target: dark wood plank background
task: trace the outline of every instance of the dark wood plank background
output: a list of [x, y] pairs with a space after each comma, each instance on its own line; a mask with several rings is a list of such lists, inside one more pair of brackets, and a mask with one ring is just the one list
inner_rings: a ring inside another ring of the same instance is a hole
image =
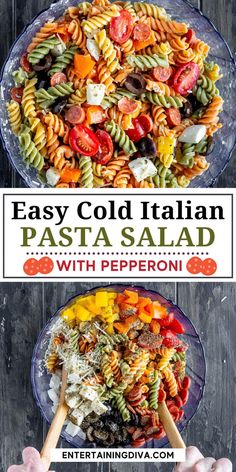
[[[95, 285], [90, 283], [44, 283], [5, 283], [0, 285], [0, 398], [0, 471], [5, 472], [8, 465], [20, 460], [23, 447], [31, 444], [39, 449], [42, 445], [47, 428], [41, 417], [32, 396], [30, 378], [30, 369], [32, 352], [38, 335], [50, 315], [71, 296]], [[236, 284], [228, 283], [154, 283], [142, 285], [157, 290], [167, 297], [178, 303], [194, 323], [201, 337], [205, 349], [207, 362], [207, 377], [205, 393], [199, 410], [182, 436], [188, 445], [193, 444], [198, 446], [205, 455], [219, 457], [226, 456], [235, 462], [236, 436], [236, 404], [235, 395], [236, 373], [236, 350], [235, 343], [236, 321]], [[57, 472], [70, 472], [72, 468], [76, 471], [88, 472], [123, 472], [124, 464], [101, 464], [97, 466], [92, 464], [72, 464], [55, 465]], [[172, 472], [172, 464], [150, 464], [142, 465], [126, 464], [125, 472], [153, 472], [157, 470], [161, 472]]]
[[[27, 23], [41, 10], [47, 8], [50, 4], [52, 0], [0, 0], [0, 18], [1, 22], [0, 35], [0, 63], [5, 59], [10, 46], [16, 37]], [[236, 15], [236, 0], [191, 0], [191, 3], [202, 10], [205, 14], [209, 16], [219, 30], [228, 42], [234, 55], [236, 51], [236, 45], [234, 40], [236, 31], [235, 19]], [[0, 144], [0, 187], [25, 187], [24, 183], [19, 175], [15, 173], [8, 162], [8, 160]], [[236, 175], [235, 171], [236, 159], [236, 151], [235, 151], [229, 165], [217, 182], [215, 187], [236, 187]]]

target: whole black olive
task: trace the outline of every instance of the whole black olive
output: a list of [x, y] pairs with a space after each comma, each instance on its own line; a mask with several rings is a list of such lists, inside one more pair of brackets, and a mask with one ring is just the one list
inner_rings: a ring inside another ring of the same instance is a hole
[[61, 113], [62, 111], [65, 107], [67, 103], [67, 99], [63, 98], [63, 99], [60, 98], [58, 99], [54, 102], [54, 104], [52, 108], [52, 113], [57, 114], [57, 113]]
[[49, 80], [43, 79], [39, 81], [38, 80], [37, 87], [39, 89], [43, 88], [47, 90], [48, 89], [50, 85], [48, 81]]
[[214, 140], [214, 139], [211, 135], [208, 139], [207, 145], [207, 149], [205, 153], [205, 155], [207, 155], [211, 154], [213, 150], [215, 145]]
[[52, 64], [52, 56], [49, 54], [45, 56], [41, 61], [34, 65], [32, 65], [33, 70], [37, 72], [44, 71], [48, 71], [50, 68]]
[[192, 107], [192, 112], [196, 110], [199, 106], [199, 103], [196, 98], [193, 94], [189, 94], [187, 99], [190, 103]]
[[129, 91], [135, 94], [136, 95], [140, 95], [145, 92], [145, 87], [146, 83], [144, 77], [139, 73], [131, 73], [126, 79], [124, 83], [124, 85], [128, 91]]
[[155, 156], [156, 154], [156, 146], [154, 142], [151, 138], [145, 137], [138, 141], [136, 144], [137, 147], [139, 152], [144, 156], [148, 157], [149, 156]]
[[182, 111], [182, 116], [183, 114], [184, 118], [190, 118], [188, 117], [192, 116], [193, 112], [193, 108], [192, 104], [190, 100], [186, 99], [186, 102], [185, 102], [181, 111]]

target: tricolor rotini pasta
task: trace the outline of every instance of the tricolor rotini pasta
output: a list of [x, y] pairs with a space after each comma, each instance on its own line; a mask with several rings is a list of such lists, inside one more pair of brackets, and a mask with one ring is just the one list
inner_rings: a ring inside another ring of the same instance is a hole
[[[134, 447], [143, 446], [145, 442], [163, 435], [163, 428], [158, 413], [159, 404], [165, 401], [176, 422], [180, 420], [184, 412], [182, 408], [187, 401], [190, 380], [186, 373], [186, 353], [188, 346], [176, 331], [184, 333], [184, 327], [175, 317], [173, 313], [157, 300], [151, 300], [148, 296], [140, 295], [137, 289], [126, 289], [119, 292], [111, 288], [99, 288], [88, 294], [78, 296], [62, 309], [50, 333], [50, 340], [45, 356], [45, 366], [48, 372], [53, 375], [50, 384], [51, 390], [60, 377], [60, 371], [64, 365], [68, 375], [68, 382], [65, 397], [69, 409], [68, 414], [69, 419], [74, 425], [76, 433], [81, 429], [89, 443], [94, 442], [103, 447], [129, 445]], [[90, 157], [82, 156], [85, 165], [91, 166]], [[135, 442], [138, 436], [142, 437], [142, 444]], [[50, 398], [55, 397], [50, 389]], [[123, 155], [119, 154], [118, 159], [122, 160]], [[145, 423], [141, 420], [145, 415]]]
[[[16, 85], [12, 89], [7, 105], [10, 126], [19, 141], [19, 147], [25, 164], [35, 167], [42, 182], [51, 187], [64, 188], [99, 188], [103, 187], [126, 188], [171, 188], [188, 186], [195, 177], [209, 169], [205, 157], [212, 152], [212, 137], [221, 127], [220, 116], [223, 106], [223, 100], [220, 95], [220, 68], [215, 62], [207, 62], [210, 47], [184, 22], [176, 22], [162, 7], [153, 3], [103, 0], [94, 0], [69, 7], [59, 19], [49, 19], [34, 36], [20, 59], [19, 67], [11, 74]], [[62, 156], [60, 150], [63, 145], [69, 146], [72, 152]], [[203, 168], [196, 163], [197, 155], [204, 160]], [[205, 145], [200, 150], [196, 146], [204, 139]], [[28, 130], [26, 139], [25, 126]]]

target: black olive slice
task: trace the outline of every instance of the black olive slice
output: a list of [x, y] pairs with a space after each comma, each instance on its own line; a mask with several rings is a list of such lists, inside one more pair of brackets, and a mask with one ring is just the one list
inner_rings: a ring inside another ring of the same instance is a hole
[[193, 112], [193, 106], [190, 100], [186, 99], [186, 101], [183, 106], [182, 111], [183, 116], [186, 118], [188, 118], [192, 116]]
[[126, 79], [124, 83], [124, 87], [125, 86], [127, 90], [137, 95], [140, 95], [145, 92], [145, 80], [141, 73], [131, 73]]
[[154, 142], [151, 138], [145, 137], [144, 137], [136, 143], [138, 150], [142, 155], [147, 157], [150, 156], [155, 156], [156, 154], [156, 146]]
[[63, 109], [64, 109], [67, 104], [67, 99], [63, 98], [63, 99], [60, 98], [58, 99], [54, 102], [53, 108], [52, 106], [52, 111], [54, 114], [61, 113]]
[[52, 64], [52, 56], [49, 54], [48, 54], [38, 63], [32, 66], [33, 70], [37, 72], [44, 71], [48, 71], [50, 68]]

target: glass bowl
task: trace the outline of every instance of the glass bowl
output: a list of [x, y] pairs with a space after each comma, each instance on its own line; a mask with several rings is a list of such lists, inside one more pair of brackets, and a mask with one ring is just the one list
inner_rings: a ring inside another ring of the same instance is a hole
[[[235, 63], [231, 52], [226, 42], [209, 19], [203, 15], [200, 11], [185, 0], [158, 0], [158, 5], [163, 6], [174, 19], [187, 22], [191, 28], [195, 29], [199, 38], [208, 43], [211, 47], [211, 53], [208, 60], [215, 60], [220, 66], [224, 76], [220, 82], [219, 89], [225, 101], [224, 106], [224, 110], [221, 116], [223, 127], [215, 136], [215, 146], [212, 154], [208, 156], [210, 167], [204, 174], [198, 177], [191, 182], [190, 186], [195, 188], [212, 186], [225, 168], [229, 161], [235, 144], [236, 130], [236, 109], [234, 105], [236, 97], [236, 72]], [[52, 3], [49, 9], [43, 11], [35, 17], [31, 23], [22, 32], [13, 45], [3, 66], [0, 79], [1, 83], [0, 106], [1, 104], [0, 129], [4, 148], [12, 164], [22, 177], [29, 187], [41, 187], [45, 186], [38, 177], [35, 169], [26, 167], [20, 155], [18, 145], [18, 141], [11, 131], [5, 105], [9, 100], [9, 91], [13, 83], [11, 76], [11, 72], [19, 66], [19, 58], [26, 49], [32, 38], [41, 26], [50, 18], [59, 17], [69, 5], [77, 5], [79, 0], [61, 0], [56, 3]], [[147, 4], [153, 2], [153, 0], [147, 0]]]
[[[206, 371], [206, 367], [204, 351], [199, 337], [193, 324], [178, 306], [155, 291], [142, 288], [142, 287], [122, 285], [108, 285], [110, 286], [96, 287], [86, 292], [86, 294], [92, 294], [99, 289], [121, 292], [128, 288], [138, 291], [140, 296], [145, 297], [150, 297], [153, 301], [157, 300], [168, 309], [172, 311], [177, 319], [184, 325], [186, 332], [184, 337], [189, 345], [187, 353], [187, 374], [192, 380], [190, 388], [188, 401], [184, 407], [184, 415], [181, 421], [177, 425], [180, 432], [185, 428], [196, 412], [203, 394], [205, 382]], [[84, 293], [70, 298], [66, 304], [60, 307], [46, 325], [39, 336], [32, 356], [31, 379], [34, 397], [44, 419], [50, 424], [53, 418], [52, 403], [47, 393], [51, 376], [47, 373], [44, 364], [44, 358], [50, 338], [50, 330], [53, 325], [60, 315], [61, 310], [69, 303], [73, 302], [77, 297], [84, 296]], [[66, 433], [64, 427], [61, 435], [72, 447], [94, 447], [90, 444], [84, 441], [78, 436], [72, 437]], [[160, 448], [164, 447], [169, 443], [165, 436], [163, 439], [150, 441], [143, 447], [156, 447]]]

